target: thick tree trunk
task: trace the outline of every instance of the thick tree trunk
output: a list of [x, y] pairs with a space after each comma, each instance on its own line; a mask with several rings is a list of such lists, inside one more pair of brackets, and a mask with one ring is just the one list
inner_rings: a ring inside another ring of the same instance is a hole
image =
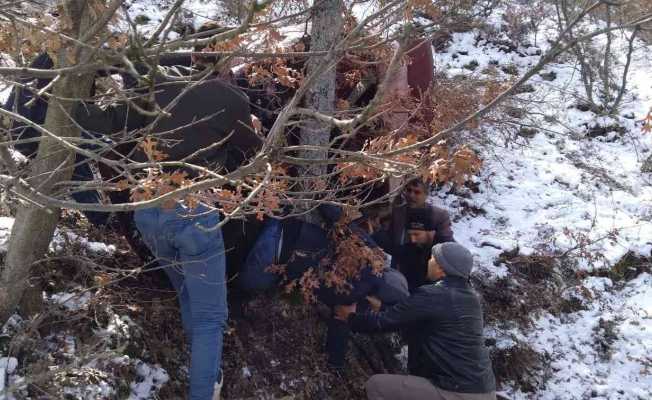
[[[4, 268], [0, 277], [0, 321], [5, 321], [15, 310], [25, 290], [29, 287], [28, 281], [31, 265], [45, 255], [59, 219], [60, 210], [32, 204], [25, 204], [18, 209], [10, 240]], [[49, 194], [53, 192], [57, 183], [71, 178], [74, 153], [51, 138], [44, 137], [39, 146], [37, 156], [32, 162], [29, 182], [44, 193]], [[67, 100], [50, 100], [44, 126], [48, 131], [58, 136], [79, 137], [80, 131], [69, 119], [76, 102]], [[83, 98], [89, 96], [94, 74], [78, 74], [62, 76], [52, 87], [53, 98], [68, 99]], [[73, 23], [73, 35], [79, 37], [89, 28], [91, 23], [85, 0], [66, 0], [64, 9]], [[76, 50], [71, 47], [58, 53], [59, 66], [71, 65], [70, 60], [83, 60], [85, 51]]]
[[[338, 42], [343, 26], [343, 4], [341, 0], [321, 0], [316, 2], [312, 17], [311, 42], [310, 41], [311, 51], [323, 51], [328, 50]], [[305, 95], [305, 108], [313, 109], [327, 115], [332, 115], [335, 109], [336, 69], [333, 67], [322, 73], [319, 79]], [[312, 160], [324, 160], [328, 155], [327, 147], [330, 137], [330, 126], [316, 120], [306, 120], [303, 126], [300, 137], [300, 144], [324, 147], [324, 151], [307, 151], [300, 153], [301, 158]], [[327, 168], [325, 164], [306, 166], [301, 173], [306, 177], [303, 186], [303, 191], [320, 191], [322, 183], [316, 177], [325, 176]], [[309, 60], [307, 67], [308, 75], [318, 66], [321, 60], [318, 56]], [[315, 213], [306, 215], [306, 219], [310, 222], [319, 222]]]

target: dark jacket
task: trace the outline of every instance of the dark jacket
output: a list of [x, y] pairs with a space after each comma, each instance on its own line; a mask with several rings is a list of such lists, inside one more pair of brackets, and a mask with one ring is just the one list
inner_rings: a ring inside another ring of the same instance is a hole
[[[235, 169], [262, 144], [262, 140], [256, 135], [251, 127], [249, 101], [242, 91], [219, 79], [209, 79], [193, 86], [182, 95], [174, 106], [167, 110], [172, 116], [159, 119], [151, 133], [159, 138], [158, 149], [167, 154], [167, 160], [180, 160], [200, 150], [219, 142], [230, 134], [230, 138], [225, 144], [203, 152], [189, 162], [213, 167], [217, 164], [225, 166], [227, 170]], [[93, 133], [108, 134], [122, 130], [126, 126], [130, 130], [144, 127], [154, 119], [143, 117], [125, 105], [118, 105], [104, 110], [94, 107], [80, 108], [75, 118], [84, 121], [83, 125], [85, 129]], [[186, 82], [163, 82], [158, 83], [155, 89], [155, 101], [161, 109], [166, 109], [190, 85]], [[144, 154], [140, 153], [133, 158], [137, 161], [146, 161]], [[127, 147], [123, 153], [127, 154], [131, 149]]]
[[431, 256], [431, 249], [432, 245], [423, 247], [408, 243], [401, 246], [392, 257], [392, 262], [396, 267], [406, 278], [410, 292], [412, 292], [421, 286], [427, 283], [427, 270], [428, 262]]
[[[27, 104], [34, 98], [34, 92], [30, 90], [16, 87], [11, 92], [3, 107], [6, 110], [14, 112], [14, 107], [18, 114], [40, 125], [44, 123], [47, 111], [47, 102], [41, 97], [37, 98], [28, 108]], [[40, 132], [29, 126], [17, 121], [12, 121], [11, 128], [11, 135], [13, 139], [20, 140], [31, 139], [40, 137]], [[38, 55], [30, 65], [30, 68], [45, 69], [50, 69], [54, 66], [51, 59], [46, 52]], [[38, 146], [38, 142], [32, 142], [30, 143], [22, 143], [15, 146], [16, 150], [26, 156], [31, 156], [36, 153]], [[34, 90], [37, 91], [44, 88], [52, 80], [43, 78], [39, 79], [21, 78], [19, 82], [26, 85], [32, 83], [34, 84]]]
[[[159, 78], [155, 88], [155, 100], [160, 108], [164, 109], [173, 102], [177, 102], [169, 111], [172, 116], [160, 119], [153, 129], [152, 134], [168, 132], [159, 139], [159, 148], [167, 154], [167, 160], [180, 160], [223, 139], [233, 132], [226, 144], [202, 153], [189, 162], [213, 166], [217, 164], [225, 166], [227, 170], [234, 170], [250, 155], [261, 146], [262, 140], [256, 135], [251, 127], [249, 100], [241, 90], [228, 83], [216, 78], [206, 80], [199, 83], [190, 84], [186, 81], [175, 81]], [[77, 107], [74, 117], [83, 129], [82, 134], [87, 137], [104, 137], [124, 130], [129, 131], [142, 128], [154, 120], [138, 113], [125, 104], [115, 104], [104, 109], [90, 103]], [[32, 91], [15, 88], [3, 108], [11, 110], [16, 102], [19, 114], [39, 124], [43, 124], [47, 110], [47, 101], [39, 99], [30, 107], [24, 106], [33, 96]], [[33, 129], [16, 123], [12, 130], [12, 137], [23, 139], [40, 137], [40, 133]], [[53, 67], [52, 61], [46, 53], [41, 53], [29, 66], [33, 68], [48, 69]], [[188, 64], [190, 57], [163, 57], [160, 65]], [[36, 142], [17, 146], [17, 150], [26, 155], [34, 154], [38, 146]], [[45, 87], [51, 79], [37, 79], [35, 85], [37, 90]], [[134, 146], [133, 142], [117, 149], [124, 154], [129, 154]], [[137, 161], [146, 161], [144, 154], [138, 152], [133, 158]], [[192, 71], [182, 68], [170, 69], [171, 76], [176, 71]], [[192, 88], [176, 99], [191, 84]], [[99, 75], [107, 75], [107, 71], [100, 71]], [[207, 118], [203, 122], [192, 123]]]
[[[302, 276], [309, 268], [318, 266], [321, 260], [332, 252], [335, 246], [327, 230], [317, 225], [305, 222], [297, 218], [289, 218], [282, 221], [283, 232], [279, 264], [286, 264], [288, 279], [296, 279]], [[400, 272], [393, 270], [387, 271], [388, 277], [375, 275], [370, 266], [361, 270], [359, 279], [351, 282], [351, 291], [345, 294], [339, 293], [333, 288], [321, 288], [317, 293], [320, 300], [328, 305], [343, 304], [349, 304], [359, 301], [364, 300], [366, 296], [373, 294], [379, 297], [384, 304], [393, 304], [408, 296], [407, 290], [400, 283]], [[321, 205], [317, 209], [325, 223], [326, 229], [331, 227], [341, 218], [341, 209], [328, 205]], [[378, 246], [371, 237], [355, 221], [349, 224], [352, 233], [356, 234], [371, 248], [377, 248]]]
[[465, 279], [454, 277], [447, 277], [439, 282], [422, 286], [407, 299], [381, 313], [352, 314], [349, 319], [352, 329], [359, 332], [382, 332], [406, 329], [408, 333], [409, 358], [408, 363], [410, 374], [428, 378], [435, 386], [448, 391], [466, 393], [486, 393], [495, 391], [495, 380], [488, 351], [484, 345], [483, 332], [483, 320], [480, 299]]

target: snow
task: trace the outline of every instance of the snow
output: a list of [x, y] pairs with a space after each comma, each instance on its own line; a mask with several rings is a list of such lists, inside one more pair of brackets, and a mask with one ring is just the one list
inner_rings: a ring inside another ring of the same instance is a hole
[[[5, 84], [1, 78], [0, 81], [0, 105], [4, 104], [8, 98], [10, 94], [11, 90], [11, 86]], [[7, 67], [14, 67], [15, 65], [10, 55], [6, 54], [7, 53], [0, 52], [0, 66]]]
[[[628, 252], [649, 256], [652, 249], [652, 176], [640, 172], [641, 165], [652, 149], [652, 135], [643, 135], [635, 121], [642, 119], [652, 104], [652, 87], [649, 80], [650, 48], [639, 41], [633, 60], [628, 93], [619, 116], [607, 118], [573, 108], [582, 89], [575, 65], [559, 61], [546, 67], [545, 72], [555, 72], [556, 80], [546, 81], [539, 74], [530, 80], [536, 91], [519, 95], [520, 100], [532, 102], [536, 114], [524, 122], [538, 129], [533, 138], [519, 138], [505, 145], [499, 132], [488, 128], [482, 133], [495, 143], [475, 146], [484, 160], [482, 172], [475, 180], [479, 185], [479, 193], [462, 190], [462, 196], [441, 190], [430, 198], [432, 203], [446, 208], [451, 212], [456, 240], [469, 248], [476, 258], [476, 273], [489, 280], [510, 275], [507, 268], [493, 263], [501, 252], [519, 247], [521, 254], [560, 254], [569, 250], [577, 262], [577, 269], [590, 271], [611, 267]], [[514, 346], [514, 337], [552, 359], [550, 375], [544, 385], [534, 394], [505, 388], [505, 393], [513, 399], [652, 399], [652, 375], [649, 371], [652, 348], [652, 277], [647, 273], [623, 285], [617, 285], [608, 278], [588, 277], [582, 283], [593, 299], [583, 302], [587, 310], [560, 316], [545, 314], [536, 319], [532, 329], [517, 329], [507, 332], [487, 327], [486, 336], [496, 338], [499, 349]], [[504, 53], [497, 47], [478, 38], [478, 31], [454, 34], [449, 49], [434, 56], [436, 70], [447, 74], [481, 78], [510, 79], [501, 66], [515, 66], [520, 76], [540, 59], [537, 54], [546, 50], [549, 24], [542, 24], [537, 47], [519, 48], [517, 52]], [[587, 138], [587, 127], [613, 125], [625, 127], [625, 135]], [[608, 355], [602, 354], [596, 344], [605, 324], [613, 327], [614, 337]], [[474, 206], [487, 212], [477, 215], [465, 210]], [[473, 70], [466, 68], [473, 60], [479, 65]], [[586, 240], [585, 249], [572, 250]], [[626, 46], [620, 36], [615, 45]], [[575, 296], [571, 289], [565, 296]]]
[[[629, 90], [619, 114], [613, 117], [600, 117], [574, 108], [582, 89], [576, 65], [561, 57], [529, 81], [535, 91], [518, 95], [532, 113], [522, 121], [539, 131], [531, 138], [518, 137], [507, 144], [500, 132], [489, 128], [483, 133], [494, 143], [475, 145], [485, 162], [480, 175], [474, 179], [479, 186], [478, 193], [448, 194], [443, 190], [433, 195], [430, 201], [451, 211], [456, 239], [470, 249], [476, 257], [477, 273], [486, 279], [509, 277], [508, 268], [493, 264], [500, 253], [518, 246], [521, 254], [560, 254], [568, 251], [575, 256], [578, 270], [592, 271], [612, 266], [628, 252], [649, 256], [652, 249], [652, 175], [640, 173], [641, 162], [652, 153], [652, 135], [643, 136], [637, 123], [648, 111], [652, 103], [652, 86], [649, 78], [652, 53], [647, 45], [637, 41], [629, 81]], [[652, 399], [652, 375], [650, 371], [652, 348], [652, 275], [644, 273], [623, 285], [606, 278], [590, 276], [582, 281], [581, 287], [590, 293], [590, 300], [583, 299], [584, 310], [558, 316], [546, 313], [536, 318], [531, 328], [514, 328], [507, 332], [488, 325], [485, 333], [496, 340], [496, 348], [505, 349], [522, 342], [552, 360], [546, 382], [536, 393], [523, 393], [507, 385], [502, 392], [514, 399]], [[478, 31], [454, 33], [449, 49], [434, 55], [436, 72], [482, 79], [513, 79], [512, 70], [520, 76], [538, 61], [541, 53], [546, 51], [554, 26], [553, 21], [544, 21], [531, 45], [522, 45], [514, 52], [506, 52], [481, 37]], [[113, 364], [134, 366], [139, 379], [130, 385], [129, 399], [150, 399], [169, 379], [167, 372], [159, 366], [122, 356], [111, 360]], [[215, 1], [190, 0], [185, 2], [184, 21], [196, 28], [210, 20], [229, 22]], [[74, 242], [94, 255], [111, 255], [116, 251], [114, 246], [92, 241], [76, 233], [60, 230], [53, 241], [52, 250], [61, 251], [66, 243]], [[170, 6], [156, 2], [134, 1], [128, 12], [132, 19], [145, 14], [149, 19], [138, 28], [146, 35], [152, 32]], [[117, 338], [122, 344], [130, 339], [134, 323], [129, 317], [111, 313], [107, 326], [94, 331], [95, 335], [107, 343]], [[58, 292], [49, 296], [47, 300], [72, 312], [87, 308], [93, 293]], [[17, 359], [0, 355], [0, 392], [7, 386], [21, 384]], [[66, 389], [73, 398], [110, 397], [116, 393], [106, 382]], [[72, 358], [75, 354], [75, 337], [63, 334], [46, 338]], [[621, 136], [611, 132], [604, 137], [588, 138], [588, 127], [618, 125], [627, 131]], [[5, 252], [13, 221], [11, 217], [0, 217], [0, 252]], [[360, 19], [375, 10], [374, 2], [357, 3], [353, 13]], [[280, 29], [288, 42], [303, 34], [303, 26], [285, 26]], [[22, 323], [16, 315], [2, 329], [5, 336]], [[497, 27], [501, 24], [500, 12], [487, 19]], [[579, 297], [579, 288], [570, 288], [562, 295]], [[0, 102], [5, 100], [10, 90], [0, 85]], [[576, 249], [579, 240], [589, 243], [580, 255]], [[614, 45], [624, 48], [626, 43], [618, 34]], [[484, 210], [483, 215], [466, 212], [470, 207]], [[253, 371], [243, 366], [241, 374], [249, 378]], [[553, 81], [545, 80], [542, 73], [556, 74]], [[606, 334], [610, 335], [606, 352], [602, 345]], [[407, 361], [405, 349], [398, 357], [403, 362]], [[624, 64], [624, 50], [616, 63]], [[272, 359], [270, 368], [281, 364]], [[0, 400], [10, 399], [0, 394]]]
[[140, 378], [140, 382], [130, 384], [131, 393], [127, 400], [133, 400], [150, 399], [153, 393], [162, 387], [169, 379], [169, 377], [166, 371], [158, 365], [152, 366], [143, 362], [137, 362], [136, 372]]
[[[9, 389], [20, 387], [24, 381], [22, 377], [17, 374], [18, 361], [15, 357], [7, 356], [0, 351], [0, 400], [16, 400]], [[0, 338], [5, 339], [10, 338], [21, 326], [23, 322], [22, 318], [16, 314], [13, 314], [5, 323], [0, 331]]]
[[[111, 256], [116, 250], [115, 245], [92, 241], [89, 240], [83, 236], [73, 232], [68, 231], [64, 228], [56, 230], [50, 246], [50, 250], [56, 252], [61, 252], [70, 244], [76, 244], [87, 251], [89, 254], [97, 256]], [[14, 222], [14, 218], [8, 217], [0, 217], [0, 253], [6, 253], [8, 244]]]
[[73, 232], [56, 230], [52, 243], [50, 245], [51, 250], [58, 252], [62, 251], [68, 243], [74, 243], [79, 245], [91, 254], [98, 256], [108, 256], [114, 253], [116, 249], [115, 245], [112, 245], [101, 242], [90, 241], [86, 238]]
[[53, 303], [60, 305], [70, 311], [80, 311], [78, 310], [86, 309], [92, 297], [92, 292], [86, 291], [80, 294], [76, 293], [62, 292], [53, 294], [50, 296], [45, 295], [46, 299]]
[[[482, 193], [472, 194], [469, 204], [486, 210], [486, 216], [463, 218], [457, 222], [456, 231], [461, 241], [472, 246], [483, 265], [489, 265], [501, 250], [478, 246], [485, 241], [506, 249], [521, 245], [522, 250], [533, 251], [532, 245], [547, 240], [554, 249], [565, 250], [575, 245], [574, 238], [561, 232], [564, 227], [598, 241], [593, 247], [603, 253], [606, 263], [614, 263], [629, 250], [642, 254], [650, 248], [652, 233], [652, 188], [649, 177], [639, 172], [642, 156], [652, 150], [652, 136], [642, 136], [634, 120], [621, 117], [609, 119], [571, 108], [576, 99], [568, 93], [580, 90], [577, 72], [572, 65], [552, 64], [547, 69], [558, 74], [555, 82], [544, 82], [540, 76], [531, 80], [536, 89], [535, 93], [520, 96], [525, 100], [538, 100], [538, 112], [548, 117], [534, 121], [540, 132], [533, 138], [482, 152], [485, 157], [483, 171], [479, 178]], [[452, 75], [460, 74], [485, 78], [489, 76], [481, 71], [490, 65], [490, 61], [499, 61], [501, 65], [515, 64], [521, 74], [539, 59], [533, 51], [504, 53], [494, 46], [481, 42], [476, 46], [477, 32], [455, 33], [452, 43], [447, 52], [435, 54], [435, 67]], [[637, 54], [632, 67], [632, 89], [636, 88], [639, 101], [626, 103], [621, 115], [633, 114], [640, 120], [652, 104], [652, 93], [649, 83], [642, 84], [649, 60]], [[624, 126], [628, 132], [624, 138], [612, 141], [584, 140], [585, 125], [609, 125], [614, 123]], [[447, 205], [454, 214], [462, 208], [458, 196], [441, 196], [433, 202]], [[475, 60], [479, 65], [474, 72], [462, 67]], [[603, 237], [615, 229], [620, 232], [614, 241]], [[498, 69], [497, 75], [507, 80], [508, 74]]]
[[[562, 321], [558, 318], [550, 315], [544, 316], [537, 321], [533, 330], [525, 339], [534, 349], [552, 358], [552, 376], [546, 385], [546, 389], [537, 393], [537, 399], [577, 399], [589, 397], [599, 399], [648, 399], [652, 394], [652, 377], [647, 370], [652, 347], [652, 293], [652, 275], [642, 274], [619, 292], [601, 291], [599, 299], [592, 301], [589, 309], [570, 315], [568, 321]], [[617, 340], [610, 346], [612, 353], [606, 361], [596, 349], [596, 332], [599, 328], [599, 320], [615, 322]], [[515, 393], [514, 399], [530, 399], [532, 394], [522, 393]]]
[[11, 229], [13, 225], [14, 219], [9, 217], [0, 217], [0, 252], [3, 253], [7, 251], [7, 247], [9, 238], [11, 233]]
[[0, 104], [4, 104], [7, 100], [10, 94], [11, 90], [11, 86], [2, 86], [0, 82]]
[[[221, 2], [216, 2], [201, 0], [186, 0], [182, 7], [182, 22], [186, 23], [196, 29], [206, 22], [215, 22], [225, 25], [233, 25], [234, 21], [230, 20], [223, 9]], [[154, 32], [160, 23], [165, 17], [172, 6], [173, 2], [169, 2], [153, 1], [149, 2], [141, 1], [135, 1], [128, 7], [128, 13], [132, 21], [139, 19], [141, 20], [138, 26], [140, 32], [146, 36]], [[123, 20], [118, 26], [118, 30], [128, 31], [126, 21]], [[179, 36], [171, 31], [167, 39], [174, 39]]]
[[98, 384], [94, 384], [86, 385], [79, 387], [68, 387], [64, 388], [64, 393], [67, 398], [78, 400], [92, 400], [96, 399], [109, 398], [115, 394], [114, 389], [105, 382], [101, 382]]

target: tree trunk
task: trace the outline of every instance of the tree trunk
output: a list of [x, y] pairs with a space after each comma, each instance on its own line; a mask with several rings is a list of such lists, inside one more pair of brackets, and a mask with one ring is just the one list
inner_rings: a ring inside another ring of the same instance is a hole
[[[28, 280], [31, 266], [45, 255], [59, 219], [60, 209], [26, 203], [18, 208], [10, 239], [4, 268], [0, 277], [0, 321], [5, 321], [16, 309], [25, 290], [29, 287]], [[40, 144], [36, 158], [32, 161], [29, 182], [40, 191], [47, 194], [52, 194], [57, 183], [71, 178], [75, 153], [51, 138], [44, 137]], [[76, 101], [51, 99], [44, 124], [45, 129], [57, 136], [79, 137], [80, 131], [67, 117], [72, 114]], [[52, 87], [53, 98], [66, 99], [80, 99], [89, 95], [94, 77], [94, 73], [64, 75]], [[72, 35], [79, 38], [92, 25], [86, 0], [67, 0], [64, 4], [65, 15], [72, 23]], [[59, 66], [71, 65], [85, 59], [88, 49], [80, 50], [71, 46], [60, 51], [57, 57]]]
[[[343, 27], [343, 4], [341, 0], [323, 0], [316, 2], [312, 16], [312, 23], [310, 47], [312, 51], [326, 51], [336, 44]], [[333, 67], [323, 72], [318, 80], [307, 93], [305, 97], [305, 108], [313, 109], [327, 115], [332, 115], [335, 109], [336, 68]], [[313, 118], [304, 122], [300, 136], [300, 145], [322, 146], [323, 151], [305, 151], [300, 154], [300, 158], [312, 160], [325, 160], [328, 156], [327, 146], [330, 138], [330, 126]], [[327, 168], [325, 164], [305, 166], [302, 171], [302, 176], [307, 177], [303, 182], [302, 189], [307, 192], [309, 191], [320, 192], [326, 185], [317, 178], [326, 174]], [[320, 57], [314, 57], [307, 63], [307, 73], [309, 74], [318, 66], [321, 61]], [[318, 216], [313, 213], [305, 216], [306, 221], [316, 223], [320, 222]]]

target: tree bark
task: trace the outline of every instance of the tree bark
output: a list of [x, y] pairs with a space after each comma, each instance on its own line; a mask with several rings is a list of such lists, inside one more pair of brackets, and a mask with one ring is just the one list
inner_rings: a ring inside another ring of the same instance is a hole
[[[42, 207], [28, 202], [18, 208], [10, 239], [4, 268], [0, 277], [0, 321], [5, 321], [16, 309], [24, 292], [29, 286], [28, 281], [31, 266], [45, 255], [53, 236], [60, 214], [60, 209]], [[68, 119], [77, 101], [54, 99], [76, 99], [88, 97], [94, 77], [93, 73], [64, 75], [54, 84], [52, 90], [52, 95], [43, 127], [56, 136], [79, 137], [81, 131]], [[57, 183], [71, 178], [74, 153], [51, 138], [44, 137], [40, 143], [37, 155], [30, 165], [30, 182], [44, 193], [52, 194]], [[72, 22], [71, 33], [76, 37], [81, 37], [92, 25], [86, 0], [67, 0], [64, 4], [65, 16]], [[88, 49], [71, 47], [60, 51], [57, 56], [58, 66], [63, 67], [78, 63], [86, 58]]]
[[[310, 51], [326, 51], [336, 44], [341, 34], [343, 26], [343, 4], [341, 0], [321, 0], [316, 2], [312, 16], [312, 23], [310, 47]], [[336, 70], [334, 66], [321, 74], [318, 81], [309, 89], [305, 97], [305, 108], [315, 110], [327, 115], [332, 115], [335, 110]], [[300, 158], [315, 160], [322, 160], [328, 157], [327, 147], [330, 139], [330, 125], [316, 119], [308, 119], [303, 124], [300, 136], [300, 144], [323, 147], [324, 151], [304, 151], [299, 154]], [[304, 167], [301, 174], [306, 178], [303, 182], [303, 190], [319, 192], [320, 188], [319, 177], [325, 175], [327, 171], [325, 163]], [[312, 57], [307, 64], [307, 73], [309, 74], [323, 61], [318, 57]], [[308, 222], [319, 223], [319, 217], [314, 213], [309, 213], [304, 216]]]

